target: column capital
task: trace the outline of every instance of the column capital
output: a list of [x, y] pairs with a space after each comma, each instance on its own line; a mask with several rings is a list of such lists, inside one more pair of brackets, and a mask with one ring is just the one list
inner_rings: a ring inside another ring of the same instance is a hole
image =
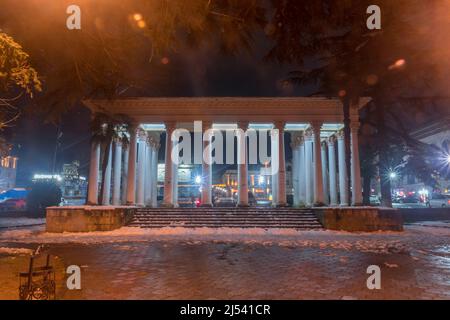
[[297, 131], [293, 131], [295, 132], [291, 132], [291, 148], [296, 148], [300, 146], [304, 143], [304, 138], [302, 133]]
[[164, 123], [166, 131], [172, 131], [176, 128], [177, 122], [175, 121], [165, 121]]
[[305, 142], [307, 139], [308, 141], [313, 139], [313, 130], [310, 128], [308, 128], [308, 129], [304, 131], [304, 138]]
[[133, 132], [137, 132], [138, 128], [139, 130], [140, 125], [141, 124], [136, 121], [132, 121], [128, 123], [128, 130], [131, 135]]
[[141, 128], [138, 128], [137, 133], [139, 141], [146, 141], [147, 137], [147, 132]]
[[202, 129], [204, 133], [206, 130], [212, 129], [213, 122], [211, 121], [202, 121], [202, 127], [204, 129]]
[[117, 146], [123, 146], [124, 144], [123, 140], [119, 137], [115, 137], [114, 139], [113, 137], [113, 143]]
[[247, 121], [238, 121], [237, 124], [238, 129], [241, 129], [245, 131], [248, 130], [249, 126], [249, 122]]
[[327, 139], [328, 146], [334, 146], [334, 145], [336, 141], [336, 137], [333, 133], [333, 135], [329, 136]]
[[149, 132], [147, 135], [147, 142], [149, 145], [150, 146], [156, 149], [158, 149], [160, 146], [160, 132]]
[[344, 131], [342, 128], [341, 130], [339, 130], [336, 134], [336, 136], [338, 140], [343, 140], [345, 136]]
[[286, 122], [284, 121], [275, 121], [273, 122], [274, 128], [275, 128], [281, 131], [284, 131], [284, 129]]
[[320, 130], [323, 124], [323, 122], [319, 121], [314, 121], [310, 122], [310, 127], [313, 131]]

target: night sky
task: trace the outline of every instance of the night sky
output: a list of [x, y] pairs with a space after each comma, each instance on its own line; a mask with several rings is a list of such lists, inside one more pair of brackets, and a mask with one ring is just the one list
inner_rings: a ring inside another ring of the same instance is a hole
[[[289, 85], [284, 85], [282, 81], [291, 69], [263, 60], [262, 50], [255, 50], [262, 55], [243, 53], [233, 56], [227, 56], [217, 52], [216, 48], [192, 50], [187, 54], [180, 56], [174, 55], [168, 56], [170, 62], [159, 69], [155, 81], [156, 85], [131, 92], [132, 96], [281, 96], [298, 95], [308, 93], [307, 89], [300, 90]], [[62, 134], [58, 134], [58, 127], [52, 124], [46, 124], [42, 116], [25, 114], [12, 130], [12, 140], [15, 146], [14, 152], [19, 158], [17, 182], [18, 186], [26, 186], [34, 173], [51, 173], [53, 169], [55, 147], [59, 136], [58, 149], [56, 153], [55, 172], [59, 172], [62, 168], [62, 164], [78, 160], [81, 166], [81, 174], [87, 175], [89, 160], [89, 143], [90, 139], [89, 124], [90, 112], [81, 105], [64, 115], [60, 128]]]

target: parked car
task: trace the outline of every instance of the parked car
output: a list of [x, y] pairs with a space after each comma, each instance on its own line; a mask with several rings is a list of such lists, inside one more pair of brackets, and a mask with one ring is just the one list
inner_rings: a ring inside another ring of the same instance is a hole
[[1, 202], [0, 203], [0, 211], [4, 212], [11, 211], [9, 212], [20, 211], [25, 211], [26, 209], [26, 200], [24, 199], [8, 199]]
[[450, 207], [450, 195], [438, 194], [432, 194], [431, 199], [429, 199], [428, 204], [429, 207], [432, 208], [441, 208]]
[[373, 206], [380, 206], [381, 204], [381, 202], [378, 196], [376, 195], [371, 195], [370, 198], [370, 205]]
[[218, 198], [215, 202], [214, 206], [215, 205], [217, 207], [235, 207], [236, 205], [236, 203], [234, 199], [232, 198]]
[[393, 199], [393, 203], [392, 203], [394, 208], [423, 208], [427, 206], [426, 203], [422, 202], [420, 199], [415, 196], [406, 196], [408, 197], [404, 197], [397, 199]]
[[180, 197], [178, 200], [178, 205], [181, 207], [195, 207], [195, 203], [191, 197]]

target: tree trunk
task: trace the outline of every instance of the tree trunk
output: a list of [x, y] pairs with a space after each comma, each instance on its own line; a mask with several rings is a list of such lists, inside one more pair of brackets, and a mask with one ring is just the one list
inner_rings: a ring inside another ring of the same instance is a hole
[[345, 159], [347, 175], [346, 180], [347, 180], [348, 192], [349, 199], [345, 199], [347, 203], [350, 203], [351, 196], [350, 187], [351, 163], [350, 165], [351, 157], [350, 158], [351, 151], [350, 136], [351, 132], [350, 123], [350, 104], [351, 98], [347, 96], [344, 99], [343, 104], [344, 126], [344, 131], [345, 153]]
[[101, 173], [102, 175], [101, 184], [99, 194], [99, 205], [103, 205], [103, 193], [105, 186], [105, 179], [106, 171], [108, 164], [110, 151], [111, 145], [111, 141], [107, 140], [109, 141], [106, 141], [106, 145], [100, 150], [104, 150], [104, 153], [102, 159]]
[[381, 205], [387, 207], [392, 207], [391, 184], [389, 174], [387, 171], [389, 167], [388, 154], [388, 146], [386, 143], [386, 131], [384, 103], [375, 102], [377, 113], [378, 136], [379, 160], [380, 183], [381, 193]]
[[363, 172], [363, 205], [370, 205], [371, 183], [371, 175], [366, 173], [365, 175]]

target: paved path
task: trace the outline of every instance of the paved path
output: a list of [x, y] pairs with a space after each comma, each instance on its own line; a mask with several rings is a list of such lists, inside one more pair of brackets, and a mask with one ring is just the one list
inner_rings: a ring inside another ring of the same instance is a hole
[[[450, 230], [446, 223], [407, 227], [404, 233], [351, 234], [325, 231], [303, 232], [288, 235], [214, 236], [200, 235], [161, 237], [150, 235], [134, 239], [126, 236], [85, 241], [68, 237], [58, 243], [49, 240], [49, 250], [55, 257], [58, 286], [57, 294], [59, 299], [395, 299], [450, 299]], [[33, 249], [38, 245], [31, 235], [29, 241], [13, 239], [0, 235], [0, 299], [17, 299], [17, 272], [27, 268], [27, 249]], [[82, 290], [72, 291], [65, 289], [65, 267], [72, 264], [79, 265], [82, 271]], [[382, 290], [369, 290], [366, 286], [366, 270], [369, 265], [378, 265], [381, 269]], [[45, 243], [45, 237], [38, 240]]]

